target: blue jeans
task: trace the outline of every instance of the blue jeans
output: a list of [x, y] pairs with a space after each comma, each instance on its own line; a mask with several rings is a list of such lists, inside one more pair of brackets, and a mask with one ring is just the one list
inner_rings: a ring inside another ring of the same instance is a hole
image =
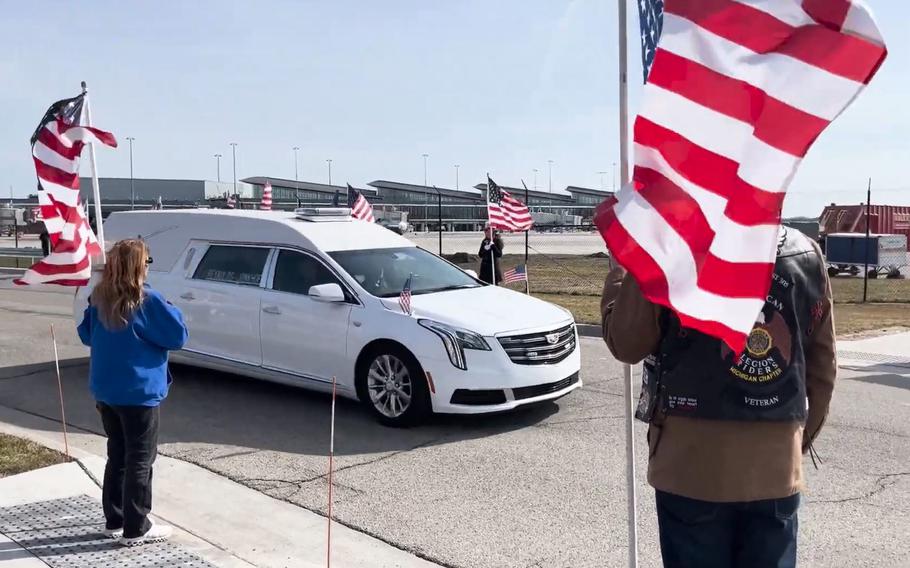
[[799, 494], [779, 499], [734, 503], [716, 503], [697, 500], [657, 491], [656, 500], [662, 558], [665, 568], [794, 568], [796, 564]]

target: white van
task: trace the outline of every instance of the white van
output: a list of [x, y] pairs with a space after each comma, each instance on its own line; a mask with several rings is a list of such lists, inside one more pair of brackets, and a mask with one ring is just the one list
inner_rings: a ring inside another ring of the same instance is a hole
[[[480, 413], [507, 410], [525, 404], [556, 399], [581, 386], [578, 339], [572, 314], [562, 308], [524, 294], [479, 282], [474, 276], [379, 225], [352, 219], [347, 209], [319, 209], [284, 212], [201, 210], [114, 212], [104, 225], [107, 242], [139, 237], [148, 243], [152, 260], [148, 282], [183, 311], [190, 335], [185, 349], [172, 355], [174, 361], [325, 391], [336, 376], [339, 394], [362, 401], [384, 424], [401, 425], [417, 422], [428, 413]], [[81, 322], [91, 285], [78, 291], [73, 316]], [[411, 314], [401, 308], [398, 295], [411, 277]]]

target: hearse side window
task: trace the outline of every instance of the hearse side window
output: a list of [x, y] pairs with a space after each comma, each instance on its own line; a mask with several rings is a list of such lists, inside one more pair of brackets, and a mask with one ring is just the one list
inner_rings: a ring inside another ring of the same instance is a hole
[[193, 278], [203, 280], [251, 286], [258, 286], [260, 281], [269, 252], [267, 248], [228, 246], [215, 245], [209, 247], [194, 273]]
[[279, 254], [276, 265], [272, 288], [278, 291], [307, 295], [311, 286], [333, 283], [338, 283], [338, 280], [332, 272], [320, 262], [308, 255], [293, 251], [283, 250]]

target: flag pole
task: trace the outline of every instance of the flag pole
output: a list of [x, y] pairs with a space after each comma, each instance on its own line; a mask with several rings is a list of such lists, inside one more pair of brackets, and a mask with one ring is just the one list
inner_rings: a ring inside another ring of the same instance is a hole
[[68, 439], [66, 427], [65, 409], [61, 377], [60, 372], [58, 351], [55, 333], [54, 325], [50, 323], [50, 328], [53, 346], [56, 373], [61, 410], [61, 420], [64, 443], [65, 450], [65, 454], [68, 460], [71, 460], [68, 445]]
[[[626, 435], [626, 455], [628, 538], [628, 567], [638, 568], [637, 494], [636, 487], [636, 470], [634, 440], [634, 403], [631, 365], [623, 364], [624, 397], [623, 401], [625, 417]], [[618, 5], [619, 69], [619, 85], [620, 175], [621, 187], [629, 183], [629, 152], [628, 137], [629, 127], [628, 104], [627, 25], [627, 0], [619, 0]]]
[[[100, 245], [102, 264], [105, 260], [106, 251], [103, 226], [102, 212], [100, 194], [100, 187], [97, 173], [97, 169], [95, 149], [95, 144], [93, 141], [88, 143], [94, 204], [96, 225], [96, 236]], [[86, 126], [92, 127], [90, 104], [87, 85], [85, 81], [81, 81], [81, 86], [84, 97], [84, 102], [85, 120]]]
[[326, 567], [330, 568], [331, 562], [331, 539], [332, 517], [333, 495], [333, 468], [334, 446], [335, 420], [336, 388], [336, 377], [332, 376], [332, 383], [331, 416], [330, 429], [329, 467], [328, 478], [328, 504], [327, 527], [327, 546]]
[[488, 181], [486, 195], [488, 218], [488, 225], [490, 229], [490, 244], [491, 266], [491, 275], [492, 285], [496, 286], [495, 264], [495, 260], [494, 249], [493, 251], [495, 233], [489, 216], [490, 194], [490, 190], [491, 180], [488, 173]]

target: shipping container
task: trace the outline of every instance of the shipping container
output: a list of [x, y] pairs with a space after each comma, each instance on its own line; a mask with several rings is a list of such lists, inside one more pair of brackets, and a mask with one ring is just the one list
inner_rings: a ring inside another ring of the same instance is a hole
[[[822, 237], [838, 233], [866, 233], [866, 205], [837, 205], [833, 204], [824, 208], [819, 220], [819, 232]], [[869, 232], [879, 234], [885, 234], [904, 235], [910, 243], [910, 206], [872, 205], [869, 209]]]

